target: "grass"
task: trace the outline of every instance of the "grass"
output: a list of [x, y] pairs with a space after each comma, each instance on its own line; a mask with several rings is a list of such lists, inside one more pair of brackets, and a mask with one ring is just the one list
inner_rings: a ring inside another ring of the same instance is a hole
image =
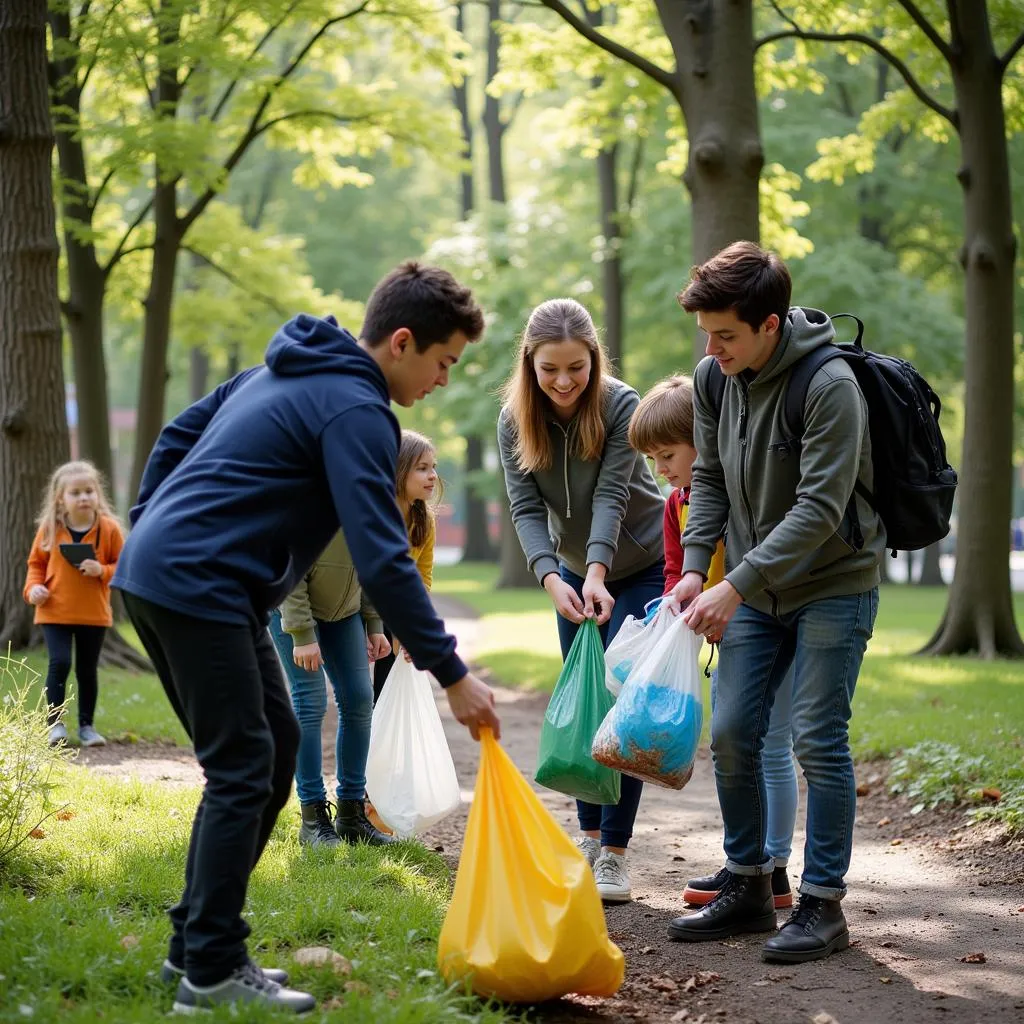
[[[857, 687], [850, 735], [858, 758], [890, 757], [897, 752], [928, 740], [954, 745], [966, 756], [983, 756], [985, 765], [984, 786], [1024, 785], [1024, 662], [984, 662], [968, 658], [918, 658], [911, 655], [928, 640], [945, 607], [946, 590], [888, 585], [882, 588], [879, 617]], [[562, 663], [551, 604], [543, 590], [495, 591], [496, 566], [471, 564], [437, 568], [434, 589], [472, 606], [482, 617], [476, 660], [506, 684], [548, 691], [552, 690]], [[1017, 616], [1024, 620], [1024, 595], [1015, 596]]]
[[[100, 1017], [109, 1024], [145, 1024], [166, 1019], [174, 994], [156, 976], [165, 953], [169, 927], [165, 912], [180, 894], [188, 834], [199, 791], [103, 779], [75, 766], [64, 769], [59, 794], [67, 809], [43, 825], [44, 837], [21, 849], [0, 880], [0, 1020], [93, 1021]], [[449, 989], [436, 972], [436, 941], [449, 895], [448, 871], [440, 857], [411, 842], [385, 852], [368, 848], [300, 852], [296, 839], [298, 808], [292, 803], [285, 811], [250, 884], [246, 916], [253, 929], [249, 950], [262, 964], [288, 967], [296, 987], [313, 992], [328, 1010], [316, 1019], [354, 1024], [430, 1024], [443, 1020], [496, 1024], [517, 1018]], [[300, 967], [290, 960], [296, 948], [326, 945], [351, 961], [352, 974], [340, 977], [323, 968]], [[263, 1009], [220, 1010], [208, 1019], [239, 1022], [280, 1020]]]

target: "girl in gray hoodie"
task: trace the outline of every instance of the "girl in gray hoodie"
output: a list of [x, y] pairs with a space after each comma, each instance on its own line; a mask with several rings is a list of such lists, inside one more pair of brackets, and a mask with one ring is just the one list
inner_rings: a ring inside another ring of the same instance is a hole
[[[498, 427], [499, 450], [514, 525], [529, 564], [555, 606], [563, 660], [584, 618], [596, 617], [606, 647], [628, 615], [643, 617], [645, 604], [662, 596], [664, 499], [644, 458], [628, 444], [628, 425], [640, 398], [634, 389], [612, 376], [589, 311], [573, 299], [552, 299], [540, 305], [532, 313], [521, 340], [516, 365], [506, 385]], [[639, 781], [623, 775], [619, 804], [608, 807], [577, 801], [581, 837], [576, 841], [594, 869], [598, 890], [607, 902], [626, 902], [632, 897], [625, 857], [643, 787]]]

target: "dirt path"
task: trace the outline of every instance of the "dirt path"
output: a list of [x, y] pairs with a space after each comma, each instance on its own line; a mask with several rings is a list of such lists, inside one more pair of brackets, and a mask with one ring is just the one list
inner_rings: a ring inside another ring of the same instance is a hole
[[[629, 858], [635, 901], [606, 910], [609, 930], [627, 958], [627, 981], [617, 998], [606, 1000], [567, 1000], [542, 1010], [541, 1019], [549, 1022], [584, 1021], [607, 1024], [636, 1020], [698, 1024], [789, 1024], [803, 1022], [850, 1024], [1024, 1022], [1024, 846], [989, 848], [975, 839], [958, 855], [956, 838], [900, 838], [900, 818], [879, 827], [887, 803], [869, 797], [857, 825], [845, 910], [855, 945], [824, 962], [799, 966], [766, 965], [758, 957], [762, 937], [752, 936], [699, 945], [669, 943], [664, 932], [669, 919], [684, 911], [680, 896], [687, 877], [712, 871], [721, 866], [721, 824], [710, 759], [702, 750], [691, 783], [680, 793], [646, 786]], [[83, 752], [80, 762], [107, 773], [192, 784], [202, 779], [188, 753], [170, 748], [113, 747]], [[498, 689], [504, 746], [524, 774], [531, 779], [547, 696]], [[438, 700], [466, 800], [461, 811], [424, 836], [424, 842], [454, 859], [458, 855], [477, 767], [477, 747], [449, 713], [441, 695]], [[461, 609], [438, 599], [439, 609], [460, 638], [460, 649], [471, 656], [477, 623], [458, 617]], [[567, 797], [537, 788], [549, 810], [574, 833], [576, 808]], [[800, 876], [803, 833], [798, 829], [790, 872], [794, 885]], [[332, 761], [335, 721], [330, 713], [325, 724], [325, 760]], [[985, 963], [959, 962], [969, 953], [985, 953]], [[327, 763], [324, 774], [330, 779], [334, 763]]]

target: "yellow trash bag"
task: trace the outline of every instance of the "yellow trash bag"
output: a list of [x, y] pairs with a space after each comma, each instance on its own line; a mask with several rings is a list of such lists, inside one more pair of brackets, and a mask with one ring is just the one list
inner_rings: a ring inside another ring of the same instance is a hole
[[556, 823], [489, 730], [482, 730], [480, 766], [452, 900], [439, 939], [438, 960], [440, 971], [449, 984], [466, 979], [476, 994], [509, 1002], [536, 1003], [572, 993], [610, 997], [620, 988], [624, 975], [624, 955], [609, 938], [602, 907], [591, 870], [571, 839]]

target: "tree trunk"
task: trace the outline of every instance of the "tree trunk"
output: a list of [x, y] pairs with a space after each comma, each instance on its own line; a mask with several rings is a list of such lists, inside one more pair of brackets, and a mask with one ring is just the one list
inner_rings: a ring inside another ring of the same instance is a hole
[[[129, 489], [130, 501], [137, 496], [147, 460], [163, 426], [166, 385], [168, 377], [167, 357], [170, 339], [176, 270], [182, 237], [177, 210], [177, 187], [173, 175], [157, 158], [154, 165], [154, 241], [150, 285], [144, 304], [143, 346], [137, 407], [135, 444]], [[176, 117], [181, 90], [179, 81], [176, 48], [180, 33], [180, 19], [183, 9], [172, 10], [165, 1], [158, 19], [161, 47], [158, 53], [157, 107], [163, 119], [172, 120]]]
[[[692, 200], [692, 246], [694, 262], [701, 263], [730, 243], [739, 240], [759, 241], [759, 178], [764, 162], [754, 78], [753, 10], [751, 0], [656, 0], [658, 12], [676, 58], [678, 86], [675, 95], [683, 113], [690, 145], [684, 181]], [[694, 339], [694, 360], [704, 356], [704, 339], [698, 332]]]
[[190, 401], [195, 402], [204, 397], [208, 390], [208, 380], [210, 364], [209, 353], [201, 346], [192, 346], [189, 353], [190, 362], [189, 371], [189, 384]]
[[474, 488], [473, 475], [478, 474], [484, 470], [484, 442], [479, 436], [469, 436], [466, 440], [466, 452], [465, 467], [467, 476], [465, 485], [466, 489], [465, 508], [465, 544], [462, 556], [462, 561], [494, 561], [496, 553], [490, 539], [487, 509], [487, 500], [479, 495]]
[[503, 494], [501, 502], [500, 559], [500, 570], [496, 589], [533, 588], [537, 586], [536, 577], [529, 567], [511, 518], [507, 495]]
[[[473, 146], [473, 130], [469, 107], [468, 88], [468, 73], [465, 73], [461, 81], [453, 87], [454, 104], [459, 116], [463, 139], [463, 156], [467, 163], [460, 173], [460, 207], [462, 220], [468, 220], [474, 209]], [[456, 4], [456, 29], [463, 37], [465, 33], [465, 3], [461, 1]]]
[[976, 652], [983, 658], [1024, 655], [1024, 647], [1014, 617], [1010, 582], [1008, 526], [1012, 508], [1012, 456], [1014, 397], [1014, 272], [1016, 255], [1000, 70], [990, 34], [987, 5], [979, 0], [950, 0], [954, 28], [952, 72], [959, 117], [962, 163], [958, 175], [964, 194], [965, 238], [960, 258], [965, 271], [966, 299], [965, 418], [955, 573], [943, 622], [924, 650], [932, 655]]
[[51, 153], [54, 141], [50, 118], [46, 44], [47, 16], [45, 0], [22, 0], [0, 3], [0, 306], [0, 472], [5, 497], [0, 506], [0, 650], [27, 645], [32, 631], [32, 609], [22, 600], [26, 559], [35, 532], [34, 517], [49, 474], [68, 456], [57, 267], [58, 255], [52, 186]]
[[[503, 154], [503, 138], [506, 126], [502, 123], [499, 98], [486, 93], [483, 120], [487, 142], [489, 195], [491, 202], [503, 204], [507, 201]], [[498, 72], [500, 39], [495, 25], [501, 20], [501, 0], [488, 0], [487, 69], [487, 83], [491, 82]]]
[[597, 165], [599, 184], [601, 233], [604, 239], [602, 258], [602, 288], [604, 308], [604, 342], [609, 357], [617, 373], [622, 373], [624, 308], [624, 285], [621, 256], [622, 235], [621, 231], [617, 181], [617, 165], [618, 145], [614, 144], [601, 150], [597, 157]]
[[920, 553], [920, 573], [917, 583], [921, 586], [944, 586], [945, 582], [941, 573], [940, 554], [940, 544], [933, 544]]
[[106, 359], [103, 346], [104, 332], [103, 314], [107, 274], [99, 264], [94, 243], [75, 232], [92, 229], [94, 211], [89, 189], [83, 141], [74, 134], [80, 125], [81, 98], [76, 57], [67, 51], [72, 39], [71, 19], [68, 9], [54, 8], [49, 15], [50, 31], [57, 46], [52, 65], [54, 84], [53, 99], [65, 124], [57, 129], [56, 142], [62, 187], [61, 197], [64, 243], [67, 263], [68, 297], [63, 308], [71, 342], [77, 413], [77, 435], [79, 456], [91, 461], [103, 474], [111, 493], [117, 493], [111, 449]]

